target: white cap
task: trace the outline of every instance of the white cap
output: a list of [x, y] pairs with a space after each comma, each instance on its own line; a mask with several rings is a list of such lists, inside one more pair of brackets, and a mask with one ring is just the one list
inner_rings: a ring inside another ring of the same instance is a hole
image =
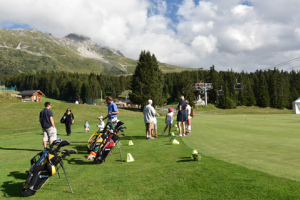
[[99, 116], [101, 117], [98, 117], [98, 119], [102, 118], [103, 120], [103, 116]]
[[150, 99], [149, 98], [148, 103], [152, 103], [152, 100]]

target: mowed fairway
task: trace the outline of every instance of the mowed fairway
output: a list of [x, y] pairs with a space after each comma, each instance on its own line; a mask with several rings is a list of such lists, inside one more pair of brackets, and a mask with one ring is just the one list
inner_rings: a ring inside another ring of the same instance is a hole
[[260, 114], [262, 115], [207, 115], [197, 116], [192, 120], [193, 124], [193, 133], [188, 137], [184, 137], [183, 140], [189, 147], [199, 150], [205, 155], [211, 156], [217, 159], [274, 175], [295, 180], [300, 181], [300, 158], [299, 154], [300, 150], [300, 116], [291, 114], [269, 115]]
[[[91, 134], [85, 134], [83, 129], [84, 121], [89, 120], [92, 131], [96, 131], [97, 117], [106, 114], [107, 108], [98, 106], [72, 104], [60, 102], [53, 102], [52, 108], [58, 132], [58, 137], [69, 140], [72, 144], [64, 148], [77, 150], [78, 154], [68, 157], [64, 160], [65, 166], [74, 194], [70, 192], [67, 182], [61, 170], [61, 179], [56, 175], [50, 178], [43, 188], [29, 199], [299, 199], [300, 195], [299, 189], [300, 184], [296, 166], [285, 168], [281, 174], [272, 173], [271, 169], [278, 169], [282, 166], [299, 164], [296, 157], [298, 148], [297, 127], [297, 117], [293, 115], [268, 115], [264, 122], [264, 115], [247, 115], [247, 126], [245, 124], [243, 115], [205, 116], [196, 116], [193, 120], [192, 135], [182, 138], [178, 138], [180, 145], [172, 145], [168, 136], [161, 136], [154, 140], [146, 141], [142, 113], [136, 110], [120, 109], [119, 119], [123, 120], [128, 128], [125, 132], [126, 136], [121, 140], [123, 161], [127, 159], [125, 154], [130, 153], [136, 161], [122, 164], [118, 154], [110, 155], [104, 164], [98, 165], [86, 160], [87, 141]], [[30, 166], [30, 159], [42, 150], [42, 139], [41, 130], [38, 120], [39, 113], [43, 108], [43, 103], [0, 103], [0, 115], [0, 199], [21, 199], [20, 189], [26, 178], [25, 172]], [[75, 123], [72, 127], [72, 135], [67, 137], [63, 125], [58, 122], [67, 108], [71, 108], [75, 116]], [[197, 149], [203, 156], [201, 161], [192, 161], [190, 157], [193, 149]], [[158, 133], [161, 133], [164, 127], [164, 117], [158, 117]], [[129, 140], [133, 140], [134, 146], [127, 146]], [[269, 133], [269, 127], [274, 131]], [[117, 146], [113, 152], [117, 153]], [[280, 156], [278, 160], [274, 157]], [[281, 170], [273, 170], [277, 172]]]

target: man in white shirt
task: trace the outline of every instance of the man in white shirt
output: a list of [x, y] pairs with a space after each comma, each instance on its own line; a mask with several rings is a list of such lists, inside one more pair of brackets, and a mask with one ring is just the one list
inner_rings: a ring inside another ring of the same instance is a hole
[[146, 128], [146, 139], [156, 139], [153, 137], [151, 137], [151, 130], [150, 123], [153, 122], [154, 118], [154, 117], [156, 113], [155, 109], [152, 106], [152, 100], [148, 100], [148, 105], [144, 107], [143, 113], [144, 115], [144, 121]]

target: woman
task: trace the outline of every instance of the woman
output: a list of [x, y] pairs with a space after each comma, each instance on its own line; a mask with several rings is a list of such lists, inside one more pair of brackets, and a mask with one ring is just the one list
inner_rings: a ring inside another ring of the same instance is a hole
[[[185, 121], [187, 120], [187, 116], [186, 112], [187, 108], [186, 104], [184, 100], [184, 96], [182, 96], [181, 95], [180, 100], [178, 107], [177, 122], [179, 131], [179, 135], [178, 133], [177, 137], [185, 136]], [[182, 127], [181, 129], [181, 125], [182, 123]]]
[[67, 136], [70, 136], [71, 134], [71, 126], [74, 122], [74, 116], [72, 112], [71, 113], [71, 109], [68, 108], [66, 111], [66, 113], [64, 115], [66, 116], [65, 120], [64, 124], [65, 123], [66, 128]]

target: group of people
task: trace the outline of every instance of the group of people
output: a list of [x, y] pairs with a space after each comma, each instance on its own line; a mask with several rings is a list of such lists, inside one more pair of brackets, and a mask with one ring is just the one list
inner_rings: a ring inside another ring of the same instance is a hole
[[[179, 137], [184, 136], [190, 134], [191, 134], [191, 106], [190, 106], [188, 101], [184, 100], [184, 96], [182, 96], [181, 95], [179, 104], [177, 108], [178, 111], [177, 116], [177, 124], [179, 132], [180, 133], [176, 136]], [[144, 115], [144, 121], [146, 128], [146, 139], [155, 139], [155, 137], [158, 137], [157, 132], [157, 121], [156, 117], [160, 115], [157, 113], [152, 105], [152, 99], [148, 100], [148, 105], [144, 107], [143, 113]], [[171, 128], [173, 124], [174, 118], [173, 108], [168, 108], [168, 112], [166, 115], [165, 121], [166, 125], [164, 130], [162, 134], [163, 136], [165, 132], [169, 127], [169, 134], [167, 135], [171, 135]], [[155, 131], [155, 135], [153, 134]]]
[[[43, 145], [46, 150], [47, 144], [48, 141], [51, 145], [57, 138], [57, 129], [56, 129], [53, 117], [53, 112], [51, 111], [52, 105], [50, 102], [45, 102], [45, 108], [40, 112], [39, 121], [41, 125], [43, 132]], [[106, 99], [106, 102], [108, 106], [108, 113], [106, 117], [104, 119], [102, 116], [98, 117], [99, 121], [99, 125], [97, 125], [100, 131], [103, 130], [105, 125], [103, 120], [108, 119], [107, 122], [113, 122], [117, 121], [117, 114], [119, 114], [119, 112], [116, 104], [113, 103], [112, 99], [109, 95]], [[71, 136], [71, 125], [74, 124], [74, 116], [70, 109], [67, 109], [61, 121], [61, 122], [65, 123], [66, 128], [67, 136]], [[85, 133], [88, 132], [90, 127], [87, 120], [86, 121], [84, 126], [85, 130]]]
[[[47, 145], [48, 140], [50, 144], [57, 139], [57, 132], [53, 118], [53, 112], [50, 110], [53, 105], [49, 102], [45, 102], [45, 109], [40, 112], [39, 121], [42, 127], [43, 131], [43, 145], [46, 149]], [[181, 95], [179, 104], [177, 108], [178, 111], [177, 116], [177, 123], [179, 131], [178, 137], [187, 135], [191, 133], [191, 108], [189, 105], [187, 100], [183, 100], [185, 99]], [[160, 116], [155, 110], [152, 105], [152, 100], [148, 100], [148, 105], [144, 107], [143, 113], [144, 115], [144, 120], [146, 127], [146, 139], [155, 139], [155, 137], [158, 137], [157, 132], [157, 121], [156, 117]], [[113, 99], [109, 96], [105, 99], [108, 106], [108, 112], [107, 116], [103, 118], [102, 116], [98, 117], [99, 121], [98, 127], [100, 131], [103, 130], [105, 125], [104, 120], [107, 119], [107, 122], [113, 122], [117, 121], [117, 116], [119, 113], [117, 106], [112, 100]], [[69, 107], [63, 117], [66, 128], [67, 136], [71, 136], [71, 125], [74, 124], [74, 115]], [[171, 135], [171, 129], [174, 120], [174, 116], [173, 109], [169, 107], [165, 120], [166, 126], [162, 134], [163, 136], [168, 127], [169, 129], [169, 135]], [[84, 125], [85, 133], [89, 132], [90, 125], [89, 125], [87, 119]]]

